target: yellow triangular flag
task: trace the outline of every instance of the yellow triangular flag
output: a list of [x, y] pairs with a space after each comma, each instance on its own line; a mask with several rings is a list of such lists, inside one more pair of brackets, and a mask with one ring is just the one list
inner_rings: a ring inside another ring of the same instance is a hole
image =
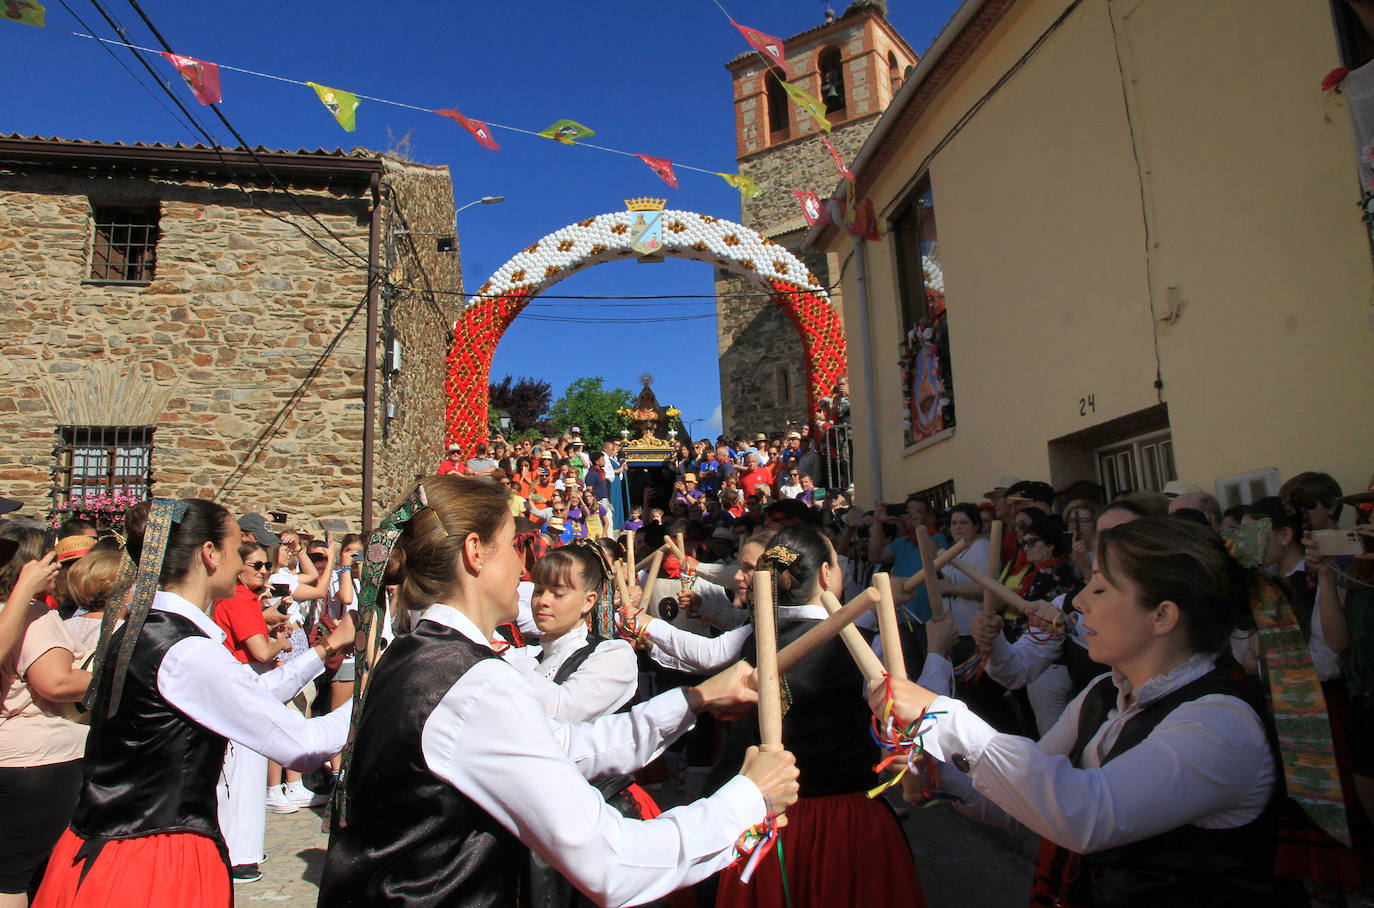
[[825, 115], [825, 107], [819, 100], [802, 89], [783, 81], [781, 85], [797, 105], [810, 114], [824, 132], [830, 133], [832, 127]]
[[595, 136], [595, 132], [584, 125], [569, 119], [560, 119], [537, 134], [543, 137], [568, 145], [573, 145], [579, 139]]
[[762, 190], [758, 187], [753, 179], [743, 174], [730, 174], [718, 171], [717, 175], [721, 176], [729, 185], [736, 189], [747, 198], [755, 198], [762, 194]]
[[315, 91], [321, 101], [346, 131], [353, 133], [356, 129], [356, 111], [359, 105], [359, 101], [356, 95], [352, 93], [327, 87], [313, 82], [307, 82]]
[[0, 18], [4, 18], [24, 24], [40, 27], [45, 27], [45, 8], [36, 0], [6, 0], [0, 3]]

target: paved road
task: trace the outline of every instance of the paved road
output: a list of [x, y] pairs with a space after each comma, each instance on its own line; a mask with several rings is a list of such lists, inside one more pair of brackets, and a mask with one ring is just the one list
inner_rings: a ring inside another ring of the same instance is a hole
[[[1023, 906], [1028, 898], [1035, 843], [1031, 836], [988, 829], [962, 817], [945, 805], [923, 810], [912, 810], [904, 822], [930, 908], [955, 908], [959, 906]], [[317, 809], [286, 815], [268, 814], [266, 849], [268, 857], [261, 882], [236, 886], [236, 901], [239, 905], [269, 903], [296, 906], [315, 906], [328, 835], [320, 831], [322, 811]]]

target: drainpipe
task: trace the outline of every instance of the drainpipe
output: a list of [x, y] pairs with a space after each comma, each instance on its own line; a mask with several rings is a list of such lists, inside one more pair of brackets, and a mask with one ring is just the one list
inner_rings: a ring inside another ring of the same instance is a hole
[[857, 303], [859, 326], [863, 390], [867, 400], [866, 426], [868, 437], [868, 462], [875, 506], [883, 500], [880, 467], [880, 446], [876, 408], [877, 396], [873, 375], [872, 352], [867, 271], [864, 241], [856, 236], [854, 240], [854, 259], [856, 263]]
[[369, 253], [365, 365], [364, 415], [362, 463], [362, 533], [365, 539], [373, 528], [374, 456], [377, 388], [376, 390], [379, 295], [380, 288], [379, 257], [381, 222], [380, 191], [380, 173], [373, 173], [370, 184], [372, 203], [369, 231]]

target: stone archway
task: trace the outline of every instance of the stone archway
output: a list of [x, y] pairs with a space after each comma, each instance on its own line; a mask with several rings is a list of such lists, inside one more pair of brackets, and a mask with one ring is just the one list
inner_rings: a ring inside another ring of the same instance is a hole
[[[483, 284], [457, 321], [447, 364], [447, 437], [467, 449], [486, 439], [488, 430], [486, 407], [491, 362], [501, 337], [522, 309], [540, 292], [582, 269], [610, 261], [644, 256], [644, 242], [635, 229], [643, 214], [658, 214], [657, 208], [634, 204], [651, 200], [632, 200], [630, 210], [599, 215], [553, 231], [509, 260]], [[692, 212], [663, 209], [661, 213], [661, 240], [654, 245], [652, 256], [681, 258], [705, 262], [754, 280], [782, 308], [797, 329], [806, 357], [808, 414], [847, 371], [844, 329], [819, 279], [783, 246], [738, 223]]]

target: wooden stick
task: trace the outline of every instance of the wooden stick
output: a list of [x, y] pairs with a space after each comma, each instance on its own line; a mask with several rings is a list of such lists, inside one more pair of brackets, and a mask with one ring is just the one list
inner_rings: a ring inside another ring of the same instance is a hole
[[665, 543], [658, 548], [646, 555], [635, 566], [635, 572], [642, 570], [650, 563], [656, 555], [661, 556], [663, 552], [671, 550], [671, 543], [665, 540]]
[[[990, 578], [995, 578], [1000, 574], [1001, 566], [1000, 550], [1003, 536], [1004, 524], [999, 520], [994, 520], [991, 525], [989, 540], [990, 545], [986, 572]], [[996, 596], [985, 588], [983, 602], [984, 611], [993, 614], [996, 610]]]
[[934, 543], [925, 527], [918, 527], [916, 531], [918, 547], [920, 551], [927, 594], [933, 618], [938, 619], [943, 617], [945, 613], [943, 598], [943, 583], [938, 576], [939, 567], [936, 563], [936, 549]]
[[[947, 565], [960, 554], [967, 549], [968, 543], [964, 541], [958, 541], [947, 550], [941, 550], [937, 553], [935, 561], [937, 568], [942, 568]], [[913, 576], [901, 581], [901, 588], [904, 593], [909, 595], [914, 593], [925, 581], [925, 573], [923, 568]]]
[[845, 627], [850, 626], [856, 619], [876, 607], [879, 597], [877, 591], [872, 586], [861, 593], [835, 613], [780, 650], [778, 657], [779, 673], [785, 675], [823, 645], [841, 633]]
[[682, 570], [687, 568], [687, 557], [684, 534], [676, 534], [676, 542], [675, 551], [681, 563]]
[[636, 564], [635, 553], [635, 531], [632, 530], [627, 533], [626, 540], [626, 562], [627, 566]]
[[761, 750], [782, 750], [782, 710], [776, 627], [772, 598], [771, 575], [766, 569], [755, 573], [752, 584], [759, 702], [758, 707]]
[[664, 556], [662, 550], [654, 552], [650, 559], [650, 566], [646, 575], [642, 588], [645, 596], [651, 595], [653, 587], [657, 579]]
[[873, 575], [872, 583], [879, 596], [877, 612], [879, 626], [883, 647], [884, 658], [889, 674], [902, 679], [907, 678], [902, 646], [899, 636], [899, 628], [890, 575], [880, 572]]
[[1025, 613], [1029, 607], [1029, 603], [1013, 591], [982, 571], [957, 559], [951, 563], [955, 568], [977, 583], [1007, 606], [1019, 612]]
[[[850, 652], [861, 672], [868, 681], [882, 680], [885, 673], [884, 666], [856, 628], [851, 624], [845, 626], [840, 632], [841, 638]], [[837, 598], [827, 590], [821, 593], [821, 604], [831, 616], [843, 609]]]

